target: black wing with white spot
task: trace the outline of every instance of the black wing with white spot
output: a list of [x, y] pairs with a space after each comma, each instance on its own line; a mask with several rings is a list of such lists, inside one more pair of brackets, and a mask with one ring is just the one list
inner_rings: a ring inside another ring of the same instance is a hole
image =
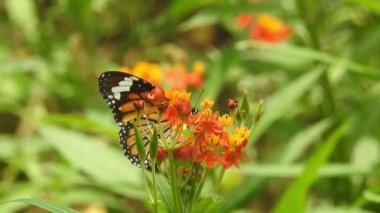
[[130, 74], [124, 72], [114, 71], [109, 71], [100, 75], [98, 82], [99, 86], [99, 90], [102, 96], [109, 106], [118, 125], [121, 126], [136, 117], [136, 110], [134, 106], [133, 101], [143, 99], [144, 94], [145, 94], [152, 90], [155, 86], [148, 82], [140, 78]]

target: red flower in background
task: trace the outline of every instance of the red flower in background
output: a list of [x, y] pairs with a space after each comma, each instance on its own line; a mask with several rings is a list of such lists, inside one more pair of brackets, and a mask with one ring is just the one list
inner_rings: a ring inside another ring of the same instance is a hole
[[199, 88], [203, 86], [204, 79], [203, 75], [204, 73], [205, 67], [203, 63], [199, 61], [194, 62], [194, 63], [191, 71], [186, 70], [185, 65], [181, 63], [177, 64], [177, 65], [170, 68], [165, 72], [165, 81], [171, 88], [180, 89], [185, 89], [189, 87], [192, 87]]
[[185, 64], [179, 63], [172, 65], [165, 69], [161, 69], [160, 64], [156, 63], [152, 63], [144, 61], [139, 61], [132, 67], [124, 66], [120, 68], [120, 70], [139, 77], [146, 80], [155, 85], [159, 85], [160, 83], [165, 82], [170, 88], [181, 89], [187, 89], [190, 87], [199, 88], [203, 87], [205, 66], [203, 62], [199, 61], [195, 61], [192, 65], [192, 69], [187, 71]]
[[139, 61], [132, 67], [124, 66], [120, 68], [121, 71], [126, 72], [146, 80], [156, 85], [159, 84], [162, 79], [162, 76], [161, 72], [160, 65], [156, 63], [152, 63], [145, 61]]
[[247, 28], [253, 24], [253, 16], [251, 14], [243, 13], [241, 14], [239, 14], [236, 18], [236, 20], [238, 24], [241, 28]]
[[262, 14], [255, 17], [255, 22], [252, 27], [250, 33], [250, 37], [255, 40], [260, 40], [268, 42], [273, 42], [271, 43], [279, 42], [287, 38], [291, 34], [291, 30], [290, 29], [285, 23], [278, 19], [272, 16], [266, 14]]
[[254, 40], [258, 40], [263, 41], [274, 43], [279, 42], [287, 38], [291, 35], [291, 31], [289, 27], [285, 23], [278, 19], [274, 17], [267, 14], [260, 14], [255, 16], [246, 13], [242, 13], [236, 17], [236, 21], [241, 28], [250, 28], [250, 38]]

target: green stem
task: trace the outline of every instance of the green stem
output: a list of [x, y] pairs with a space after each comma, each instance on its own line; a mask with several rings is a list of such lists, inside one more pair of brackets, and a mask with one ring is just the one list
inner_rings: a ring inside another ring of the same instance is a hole
[[218, 191], [220, 186], [225, 173], [225, 169], [223, 166], [220, 170], [219, 174], [216, 181], [213, 191], [214, 194], [215, 192], [215, 195]]
[[153, 192], [153, 204], [154, 212], [157, 213], [158, 213], [158, 207], [157, 192], [156, 175], [156, 167], [155, 169], [156, 165], [155, 160], [152, 160], [152, 176]]
[[[146, 169], [144, 164], [141, 165], [142, 177], [143, 175], [146, 190], [147, 190], [150, 201], [152, 202], [153, 199], [152, 196], [149, 186], [149, 179], [146, 175]], [[143, 162], [145, 161], [140, 161]]]
[[170, 174], [171, 186], [174, 203], [175, 208], [175, 212], [179, 212], [178, 213], [182, 212], [181, 201], [179, 190], [177, 187], [178, 186], [177, 179], [177, 174], [176, 169], [173, 152], [173, 149], [169, 149], [168, 151], [168, 155], [170, 166]]
[[190, 212], [192, 212], [192, 210], [199, 197], [203, 187], [208, 173], [208, 169], [206, 168], [205, 168], [198, 186], [197, 187], [193, 196], [193, 197], [190, 207]]

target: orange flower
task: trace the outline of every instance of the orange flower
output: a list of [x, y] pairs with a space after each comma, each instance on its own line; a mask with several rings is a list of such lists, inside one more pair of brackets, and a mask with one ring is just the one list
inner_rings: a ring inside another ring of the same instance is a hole
[[174, 151], [174, 158], [179, 160], [184, 161], [192, 160], [196, 152], [196, 148], [192, 145], [187, 145], [182, 147], [181, 147], [175, 150]]
[[220, 146], [220, 136], [215, 134], [209, 134], [211, 135], [206, 135], [204, 138], [204, 146], [200, 147], [199, 148], [199, 154], [194, 158], [194, 162], [198, 163], [202, 161], [205, 161], [207, 167], [212, 169], [216, 161], [223, 165], [226, 163], [223, 158], [218, 155], [217, 150]]
[[185, 71], [181, 70], [169, 69], [171, 70], [166, 71], [165, 74], [165, 81], [171, 88], [180, 89], [186, 89], [187, 87], [187, 74]]
[[268, 42], [279, 42], [283, 40], [288, 37], [291, 33], [291, 31], [289, 27], [284, 23], [280, 20], [272, 16], [266, 14], [262, 14], [257, 16], [256, 15], [255, 22], [251, 30], [250, 35], [252, 39], [256, 40], [260, 40]]
[[177, 126], [181, 124], [183, 119], [184, 121], [190, 114], [192, 110], [192, 108], [189, 101], [190, 99], [190, 93], [185, 92], [187, 91], [182, 90], [170, 89], [172, 90], [165, 91], [165, 95], [169, 102], [167, 109], [163, 112], [163, 117], [169, 120], [169, 123], [173, 126]]
[[203, 85], [204, 80], [203, 75], [205, 70], [205, 66], [203, 62], [199, 61], [195, 61], [193, 65], [193, 71], [187, 73], [187, 82], [188, 86], [194, 87], [197, 88], [201, 88]]
[[233, 165], [234, 165], [239, 168], [238, 164], [238, 160], [241, 159], [245, 160], [246, 156], [242, 153], [242, 150], [247, 144], [250, 133], [250, 129], [249, 131], [246, 127], [240, 127], [236, 128], [234, 133], [228, 136], [228, 140], [224, 141], [223, 141], [225, 149], [224, 153], [223, 158], [225, 162], [224, 167], [228, 168]]
[[165, 81], [171, 88], [180, 89], [185, 89], [189, 87], [192, 87], [199, 88], [203, 86], [203, 75], [205, 68], [204, 64], [200, 61], [196, 61], [193, 65], [193, 69], [191, 72], [187, 71], [184, 64], [180, 63], [166, 71], [165, 74]]
[[213, 105], [214, 105], [214, 101], [212, 101], [209, 97], [207, 98], [203, 101], [201, 103], [201, 108], [204, 110], [212, 109]]
[[203, 75], [197, 72], [193, 72], [195, 71], [187, 73], [186, 80], [187, 78], [187, 85], [193, 87], [197, 88], [201, 88], [203, 86], [204, 78], [203, 80]]
[[252, 25], [253, 21], [253, 16], [251, 14], [243, 13], [241, 14], [239, 14], [236, 18], [236, 20], [238, 24], [241, 28], [247, 28]]
[[202, 111], [203, 112], [196, 114], [198, 115], [193, 116], [193, 126], [194, 124], [193, 132], [205, 135], [209, 135], [213, 133], [216, 134], [222, 134], [223, 130], [223, 128], [222, 126], [215, 115], [209, 114]]
[[165, 96], [164, 91], [162, 87], [156, 86], [155, 88], [151, 90], [145, 98], [148, 101], [158, 107], [161, 111], [165, 110], [168, 104], [168, 100]]

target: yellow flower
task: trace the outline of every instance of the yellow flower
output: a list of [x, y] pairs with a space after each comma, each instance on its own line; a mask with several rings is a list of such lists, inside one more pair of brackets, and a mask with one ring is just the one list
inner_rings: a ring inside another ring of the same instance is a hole
[[185, 90], [181, 90], [175, 89], [171, 88], [173, 89], [165, 90], [165, 97], [169, 99], [169, 105], [172, 105], [176, 102], [181, 99], [185, 101], [190, 101], [190, 97], [191, 93], [186, 92]]
[[221, 116], [220, 115], [218, 119], [221, 124], [225, 127], [230, 125], [232, 120], [232, 118], [227, 114], [225, 114]]
[[229, 135], [229, 144], [231, 148], [233, 148], [239, 146], [243, 143], [243, 141], [247, 140], [250, 134], [250, 130], [249, 130], [245, 127], [241, 126], [243, 127], [240, 127], [236, 128], [234, 134]]
[[141, 78], [150, 82], [154, 84], [159, 84], [162, 78], [162, 72], [159, 64], [155, 63], [151, 63], [144, 61], [138, 61], [133, 68], [130, 68], [125, 66], [121, 68], [121, 71], [126, 72]]
[[207, 145], [211, 147], [213, 146], [217, 146], [219, 144], [220, 140], [219, 141], [219, 136], [213, 133], [211, 135], [207, 135], [205, 139]]
[[199, 61], [195, 61], [193, 64], [193, 71], [200, 74], [203, 74], [205, 70], [205, 66], [203, 62]]
[[206, 98], [202, 103], [201, 101], [201, 107], [203, 110], [210, 109], [213, 107], [214, 103], [215, 102], [210, 99], [210, 98]]

